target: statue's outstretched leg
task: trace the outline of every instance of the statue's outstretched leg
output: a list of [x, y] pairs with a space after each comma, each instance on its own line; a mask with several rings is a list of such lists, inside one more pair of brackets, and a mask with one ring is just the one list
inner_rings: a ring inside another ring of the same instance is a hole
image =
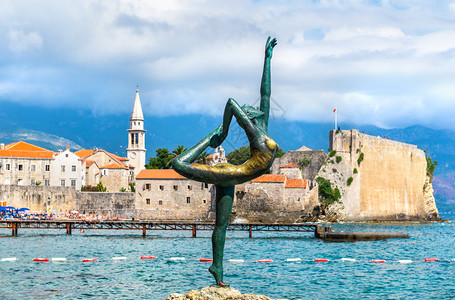
[[212, 236], [213, 262], [208, 271], [215, 277], [216, 283], [219, 287], [227, 287], [230, 286], [223, 282], [223, 258], [225, 242], [226, 231], [231, 213], [232, 209], [235, 187], [236, 186], [221, 187], [223, 186], [216, 185], [216, 221], [214, 230]]

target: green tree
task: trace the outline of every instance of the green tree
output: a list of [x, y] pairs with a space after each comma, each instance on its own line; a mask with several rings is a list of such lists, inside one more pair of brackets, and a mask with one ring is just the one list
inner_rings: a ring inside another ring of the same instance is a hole
[[96, 191], [101, 192], [107, 192], [107, 187], [104, 187], [104, 186], [101, 181], [97, 184], [96, 189]]
[[207, 152], [206, 153], [205, 151], [201, 153], [197, 160], [197, 163], [202, 164], [206, 164], [206, 160], [208, 155]]
[[316, 177], [316, 181], [318, 184], [319, 198], [321, 203], [325, 206], [327, 206], [334, 202], [339, 200], [341, 196], [338, 188], [332, 189], [332, 187], [330, 181], [326, 179], [321, 177]]
[[188, 149], [183, 146], [184, 145], [180, 145], [178, 146], [172, 151], [173, 157], [175, 157], [181, 154]]
[[278, 149], [276, 153], [275, 158], [279, 158], [286, 154], [286, 153], [283, 149], [279, 148]]
[[149, 163], [144, 166], [148, 169], [165, 169], [169, 168], [169, 163], [173, 158], [173, 154], [169, 152], [170, 151], [166, 148], [158, 148], [156, 151], [156, 156], [154, 157], [149, 158]]
[[251, 156], [250, 152], [250, 148], [248, 146], [244, 146], [240, 148], [232, 151], [227, 155], [227, 159], [230, 164], [236, 165], [240, 165], [247, 161]]
[[433, 175], [435, 170], [438, 163], [438, 162], [431, 159], [428, 155], [427, 151], [424, 151], [425, 153], [427, 165], [426, 170], [426, 175], [430, 177], [430, 181], [434, 180], [433, 179]]
[[131, 192], [135, 192], [135, 183], [131, 183], [133, 182], [129, 183], [129, 187]]

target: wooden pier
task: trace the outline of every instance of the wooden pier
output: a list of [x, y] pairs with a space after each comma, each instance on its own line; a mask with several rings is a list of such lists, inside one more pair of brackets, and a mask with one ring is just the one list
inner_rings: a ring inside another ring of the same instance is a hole
[[[73, 230], [133, 230], [142, 231], [142, 236], [146, 237], [147, 231], [158, 230], [183, 230], [192, 231], [192, 236], [196, 237], [198, 231], [212, 231], [214, 227], [214, 223], [204, 222], [182, 222], [170, 221], [166, 222], [148, 221], [134, 221], [130, 220], [124, 221], [112, 221], [108, 220], [98, 221], [72, 220], [9, 220], [7, 221], [0, 221], [0, 228], [6, 228], [11, 229], [12, 236], [18, 236], [18, 229], [55, 229], [66, 230], [66, 235], [71, 235]], [[292, 223], [288, 224], [274, 223], [233, 223], [228, 226], [227, 231], [244, 231], [249, 232], [249, 237], [252, 238], [252, 231], [301, 232], [308, 232], [316, 234], [319, 225], [315, 223]]]

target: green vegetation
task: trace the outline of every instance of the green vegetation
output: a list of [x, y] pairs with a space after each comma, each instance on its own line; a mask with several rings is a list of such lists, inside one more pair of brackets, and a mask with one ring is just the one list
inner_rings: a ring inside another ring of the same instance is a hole
[[149, 163], [145, 165], [146, 169], [167, 169], [169, 168], [169, 164], [173, 157], [172, 153], [170, 153], [168, 149], [164, 148], [158, 148], [156, 151], [156, 157], [153, 157], [149, 158]]
[[338, 188], [332, 189], [330, 181], [325, 179], [321, 177], [316, 177], [316, 182], [318, 183], [319, 191], [319, 199], [321, 203], [325, 206], [327, 206], [340, 199], [341, 196]]
[[355, 174], [359, 173], [358, 172], [357, 168], [354, 168], [353, 173]]
[[353, 181], [353, 177], [349, 177], [347, 180], [347, 185], [350, 186]]
[[244, 146], [240, 148], [232, 151], [227, 155], [227, 159], [230, 164], [236, 165], [240, 165], [247, 161], [251, 156], [250, 152], [250, 148], [248, 146]]
[[364, 153], [362, 153], [364, 152], [360, 153], [359, 158], [357, 160], [358, 165], [360, 166], [360, 165], [364, 158]]
[[331, 152], [330, 150], [329, 157], [331, 157], [335, 156], [336, 152], [336, 150], [332, 150]]
[[336, 162], [339, 163], [342, 161], [342, 157], [340, 156], [336, 156]]
[[131, 192], [135, 192], [135, 183], [129, 183], [129, 187]]
[[103, 186], [103, 185], [101, 181], [97, 184], [96, 188], [98, 192], [107, 192], [107, 188]]
[[311, 163], [311, 159], [305, 156], [303, 156], [303, 158], [299, 160], [299, 163], [298, 163], [301, 167], [306, 166], [307, 166]]
[[96, 185], [98, 186], [83, 186], [81, 187], [81, 191], [90, 192], [107, 192], [107, 188], [103, 186], [102, 182], [101, 181]]
[[360, 149], [356, 149], [356, 153], [359, 153], [360, 151]]
[[37, 186], [41, 185], [41, 181], [36, 181], [35, 184]]
[[433, 175], [435, 170], [438, 163], [438, 162], [431, 159], [428, 155], [427, 151], [424, 151], [425, 153], [427, 165], [426, 170], [426, 175], [430, 177], [430, 183], [433, 179]]
[[127, 189], [124, 187], [123, 186], [120, 190], [120, 192], [127, 192]]
[[275, 158], [279, 158], [286, 154], [286, 153], [283, 149], [279, 148], [278, 149], [276, 153]]

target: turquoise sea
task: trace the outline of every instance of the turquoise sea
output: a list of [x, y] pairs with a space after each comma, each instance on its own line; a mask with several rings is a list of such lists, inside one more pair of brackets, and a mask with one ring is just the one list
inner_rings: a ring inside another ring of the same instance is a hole
[[[309, 233], [253, 232], [253, 239], [248, 238], [248, 232], [228, 232], [225, 253], [225, 281], [243, 293], [263, 294], [273, 298], [304, 299], [455, 299], [455, 223], [355, 224], [332, 224], [333, 231], [371, 231], [408, 233], [411, 239], [394, 239], [370, 242], [342, 243], [328, 243], [315, 238]], [[191, 231], [149, 231], [147, 237], [143, 239], [140, 231], [88, 230], [84, 233], [74, 232], [72, 236], [67, 236], [64, 230], [47, 230], [19, 229], [19, 237], [10, 237], [11, 230], [0, 228], [0, 258], [17, 257], [17, 261], [0, 261], [0, 299], [163, 299], [172, 293], [185, 293], [192, 289], [200, 289], [213, 283], [213, 279], [207, 270], [210, 262], [200, 262], [199, 258], [211, 258], [210, 232], [198, 232], [198, 238], [191, 238]], [[34, 262], [33, 258], [67, 258], [65, 262]], [[99, 258], [98, 262], [81, 262], [85, 258]], [[228, 262], [227, 259], [244, 259], [243, 263]], [[142, 256], [157, 256], [154, 260], [139, 259]], [[287, 258], [300, 258], [301, 262], [287, 262]], [[314, 262], [314, 258], [326, 258], [329, 262]], [[371, 263], [372, 259], [384, 259], [386, 263]], [[440, 261], [424, 262], [424, 258], [438, 258]], [[412, 260], [412, 263], [402, 264], [397, 260]], [[273, 259], [268, 263], [258, 263], [262, 259]], [[342, 261], [341, 258], [353, 258], [357, 261]], [[127, 257], [123, 260], [112, 260], [113, 257]], [[170, 260], [179, 256], [186, 260]], [[452, 214], [441, 217], [454, 219]]]

